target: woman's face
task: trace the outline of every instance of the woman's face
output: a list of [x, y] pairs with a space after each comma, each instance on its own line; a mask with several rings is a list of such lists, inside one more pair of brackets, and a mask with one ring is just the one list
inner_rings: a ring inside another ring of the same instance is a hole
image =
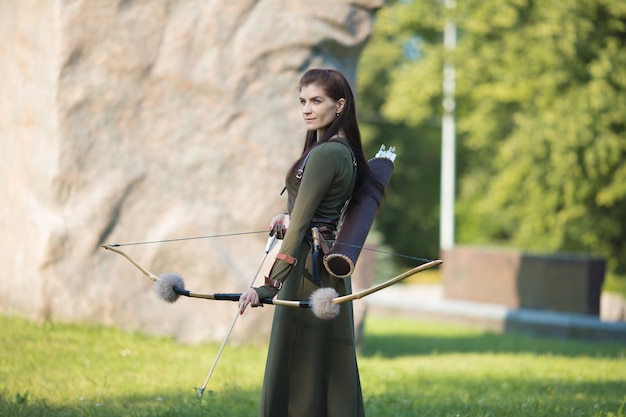
[[308, 130], [318, 130], [318, 133], [323, 133], [326, 129], [343, 109], [345, 101], [343, 98], [336, 101], [328, 96], [326, 94], [322, 88], [314, 84], [310, 84], [301, 88], [300, 93], [300, 101], [302, 108], [302, 112], [305, 123]]

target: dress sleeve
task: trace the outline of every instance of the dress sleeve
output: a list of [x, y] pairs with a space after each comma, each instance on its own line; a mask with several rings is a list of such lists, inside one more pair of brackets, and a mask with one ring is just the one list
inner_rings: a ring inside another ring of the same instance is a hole
[[[280, 253], [274, 263], [270, 271], [269, 278], [281, 283], [285, 281], [294, 265], [278, 258], [284, 258], [281, 254], [289, 257], [296, 258], [298, 262], [304, 262], [304, 259], [297, 259], [299, 250], [304, 241], [305, 236], [317, 209], [332, 184], [335, 175], [333, 163], [324, 150], [324, 145], [312, 151], [307, 162], [290, 217], [289, 227], [281, 245]], [[260, 298], [273, 298], [278, 292], [277, 286], [265, 285], [256, 289]]]

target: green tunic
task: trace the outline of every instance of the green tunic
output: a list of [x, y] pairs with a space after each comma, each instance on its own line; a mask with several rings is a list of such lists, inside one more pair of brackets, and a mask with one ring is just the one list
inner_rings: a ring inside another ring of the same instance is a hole
[[[330, 320], [319, 319], [308, 309], [276, 306], [273, 322], [259, 415], [263, 417], [358, 417], [365, 416], [356, 356], [352, 303], [342, 304], [339, 316]], [[289, 197], [288, 210], [290, 214], [290, 225], [281, 246], [281, 252], [296, 258], [299, 262], [293, 267], [280, 260], [275, 261], [269, 277], [284, 282], [278, 298], [288, 300], [307, 300], [312, 292], [319, 288], [305, 277], [311, 272], [311, 251], [305, 236], [313, 218], [323, 218], [339, 220], [342, 208], [351, 195], [354, 188], [356, 173], [350, 150], [344, 145], [335, 141], [320, 145], [310, 153], [302, 179], [286, 178]], [[349, 278], [342, 279], [334, 278], [322, 267], [321, 280], [323, 287], [334, 287], [340, 295], [351, 294], [351, 282]], [[272, 297], [277, 293], [273, 287], [264, 286], [256, 289], [261, 298]]]

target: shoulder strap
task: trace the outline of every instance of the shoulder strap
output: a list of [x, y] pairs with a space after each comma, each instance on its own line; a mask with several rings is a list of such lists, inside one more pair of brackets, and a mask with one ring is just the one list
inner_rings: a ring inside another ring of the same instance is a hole
[[306, 163], [313, 149], [311, 149], [307, 154], [302, 162], [295, 175], [295, 177], [299, 180], [301, 180], [304, 170]]
[[[307, 154], [296, 172], [295, 177], [299, 180], [302, 178], [305, 167], [308, 159], [310, 155], [314, 148], [307, 153]], [[331, 139], [327, 141], [329, 142], [333, 142], [340, 143], [346, 147], [350, 152], [355, 170], [357, 166], [357, 162], [351, 149], [350, 146], [338, 138], [339, 139]]]

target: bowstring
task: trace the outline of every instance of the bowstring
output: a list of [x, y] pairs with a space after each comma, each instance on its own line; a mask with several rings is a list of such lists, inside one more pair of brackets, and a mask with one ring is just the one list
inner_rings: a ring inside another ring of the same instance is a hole
[[[111, 244], [107, 246], [115, 247], [130, 246], [175, 242], [190, 240], [194, 240], [214, 238], [228, 237], [257, 234], [268, 233], [267, 229], [262, 231], [255, 231], [241, 232], [221, 234], [207, 235], [192, 237], [178, 238], [158, 240]], [[428, 262], [433, 261], [430, 259], [417, 257], [370, 247], [366, 246], [361, 246], [340, 242], [334, 242], [335, 245], [340, 245], [388, 255], [401, 258], [424, 262]]]
[[416, 257], [399, 253], [374, 248], [366, 246], [362, 246], [354, 245], [342, 242], [334, 242], [334, 245], [341, 245], [345, 246], [364, 250], [388, 255], [422, 262], [426, 263], [433, 261], [432, 259]]
[[195, 240], [213, 238], [229, 237], [236, 236], [256, 234], [267, 233], [269, 231], [265, 230], [263, 231], [254, 231], [233, 233], [221, 234], [199, 236], [193, 237], [177, 238], [160, 240], [150, 241], [145, 241], [125, 243], [111, 244], [107, 246], [116, 247], [129, 246], [162, 243], [176, 242], [178, 241]]

